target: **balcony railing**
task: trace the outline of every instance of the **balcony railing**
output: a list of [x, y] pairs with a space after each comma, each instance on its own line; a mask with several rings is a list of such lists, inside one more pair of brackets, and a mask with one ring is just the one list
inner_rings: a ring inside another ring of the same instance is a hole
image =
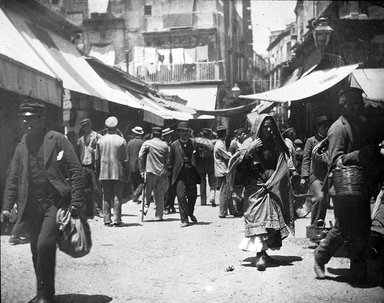
[[176, 83], [191, 82], [214, 81], [222, 80], [224, 77], [224, 61], [218, 61], [214, 62], [200, 62], [192, 64], [181, 64], [159, 65], [155, 72], [150, 72], [145, 66], [141, 66], [134, 68], [134, 76], [148, 83]]

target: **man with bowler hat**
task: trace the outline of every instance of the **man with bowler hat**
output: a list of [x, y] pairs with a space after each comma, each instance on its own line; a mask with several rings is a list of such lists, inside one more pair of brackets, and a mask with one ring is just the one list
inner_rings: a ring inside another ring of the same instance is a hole
[[139, 151], [144, 141], [143, 137], [144, 133], [143, 129], [139, 126], [135, 126], [132, 130], [134, 137], [127, 144], [127, 156], [128, 168], [129, 172], [133, 185], [134, 189], [134, 193], [132, 197], [132, 201], [135, 202], [140, 203], [139, 198], [141, 194], [144, 185], [143, 180], [140, 173], [139, 166]]
[[179, 122], [177, 128], [177, 133], [180, 138], [171, 144], [171, 148], [170, 163], [172, 168], [172, 181], [171, 185], [175, 187], [179, 205], [179, 209], [181, 220], [181, 227], [188, 227], [190, 218], [192, 222], [197, 223], [197, 219], [194, 214], [194, 210], [197, 196], [197, 188], [196, 184], [200, 183], [199, 175], [196, 169], [196, 162], [195, 155], [198, 149], [198, 145], [196, 141], [189, 138], [189, 128], [187, 122]]
[[[356, 165], [361, 167], [364, 172], [364, 176], [368, 176], [373, 168], [383, 162], [377, 145], [367, 145], [368, 133], [363, 131], [364, 127], [363, 104], [362, 89], [350, 87], [341, 91], [339, 95], [339, 104], [341, 108], [341, 116], [331, 126], [328, 133], [331, 164], [323, 189], [331, 194], [334, 206], [335, 225], [329, 232], [325, 239], [321, 241], [314, 253], [314, 269], [316, 278], [321, 279], [325, 278], [325, 266], [346, 239], [350, 261], [350, 273], [349, 282], [353, 285], [360, 285], [367, 282], [367, 271], [366, 248], [371, 226], [370, 210], [371, 186], [361, 190], [360, 195], [352, 195], [346, 196], [340, 192], [336, 192], [334, 184], [335, 180], [331, 177], [335, 168], [341, 168]], [[367, 177], [365, 184], [370, 185]]]
[[[171, 186], [172, 178], [172, 168], [170, 165], [170, 161], [167, 162], [167, 167], [168, 173], [166, 181], [166, 191], [164, 203], [164, 209], [166, 214], [176, 213], [176, 210], [174, 206], [175, 196], [176, 198], [176, 193], [174, 189], [175, 188]], [[172, 137], [174, 130], [169, 128], [165, 128], [162, 132], [162, 136], [163, 140], [167, 143], [170, 153], [171, 143], [173, 142]]]
[[86, 182], [86, 186], [85, 193], [86, 201], [85, 216], [90, 217], [97, 216], [102, 218], [102, 196], [99, 184], [97, 179], [96, 172], [96, 166], [95, 155], [97, 142], [101, 136], [101, 135], [96, 132], [92, 130], [92, 121], [88, 118], [84, 118], [80, 123], [83, 136], [79, 138], [77, 144], [77, 148], [80, 161], [82, 165], [85, 177]]
[[317, 132], [313, 137], [308, 138], [305, 145], [303, 154], [303, 158], [301, 170], [301, 179], [300, 184], [303, 186], [309, 185], [310, 191], [312, 195], [311, 200], [312, 203], [311, 208], [311, 225], [316, 227], [317, 226], [323, 226], [326, 214], [327, 206], [326, 200], [322, 190], [323, 182], [326, 174], [326, 170], [323, 175], [315, 175], [313, 170], [311, 158], [312, 158], [312, 151], [315, 146], [326, 137], [329, 127], [329, 119], [325, 116], [320, 116], [315, 119], [316, 124]]
[[[73, 215], [80, 215], [84, 207], [84, 179], [81, 165], [76, 155], [72, 145], [64, 135], [52, 130], [48, 130], [45, 125], [46, 117], [46, 105], [40, 101], [28, 98], [21, 103], [19, 114], [24, 132], [21, 142], [17, 146], [9, 167], [4, 194], [4, 202], [2, 207], [1, 218], [2, 222], [8, 219], [13, 205], [17, 202], [19, 215], [16, 223], [27, 223], [30, 236], [30, 241], [33, 263], [37, 281], [37, 296], [30, 301], [36, 303], [47, 303], [54, 302], [55, 288], [55, 276], [56, 250], [59, 233], [56, 221], [57, 210], [61, 207], [65, 208], [71, 207]], [[70, 182], [66, 180], [64, 176], [69, 176]]]
[[[96, 159], [100, 168], [99, 181], [100, 179], [103, 191], [103, 208], [104, 226], [121, 226], [122, 224], [121, 214], [124, 182], [126, 181], [126, 142], [124, 138], [120, 136], [117, 128], [118, 120], [116, 117], [112, 116], [106, 119], [105, 124], [108, 132], [98, 140], [97, 146]], [[111, 218], [111, 209], [113, 206], [113, 224]]]
[[144, 215], [146, 215], [149, 208], [152, 194], [156, 205], [156, 210], [155, 214], [156, 220], [163, 221], [164, 204], [164, 200], [166, 189], [166, 179], [168, 174], [167, 165], [169, 157], [169, 146], [161, 139], [162, 133], [162, 127], [152, 127], [152, 139], [145, 141], [141, 147], [139, 153], [139, 168], [143, 178], [145, 173], [146, 183], [146, 203], [144, 206]]

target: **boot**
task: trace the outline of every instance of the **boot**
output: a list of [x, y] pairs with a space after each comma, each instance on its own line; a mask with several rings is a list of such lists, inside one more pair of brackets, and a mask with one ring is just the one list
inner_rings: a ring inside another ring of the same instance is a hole
[[260, 251], [262, 252], [258, 252], [256, 256], [257, 258], [256, 264], [256, 268], [260, 271], [264, 271], [266, 268], [266, 264], [265, 251]]

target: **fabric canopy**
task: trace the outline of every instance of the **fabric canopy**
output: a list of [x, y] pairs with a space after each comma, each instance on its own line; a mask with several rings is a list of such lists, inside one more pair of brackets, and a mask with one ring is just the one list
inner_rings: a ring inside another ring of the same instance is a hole
[[247, 95], [241, 95], [240, 98], [261, 100], [285, 103], [284, 102], [300, 100], [316, 95], [333, 86], [351, 74], [359, 65], [355, 64], [326, 70], [321, 70], [313, 72], [306, 76], [292, 83], [282, 87], [262, 93]]
[[364, 96], [367, 101], [375, 102], [379, 103], [380, 102], [384, 103], [384, 91], [383, 87], [384, 79], [384, 68], [379, 68], [373, 69], [358, 69], [353, 71], [351, 79], [351, 86], [361, 88], [364, 92]]

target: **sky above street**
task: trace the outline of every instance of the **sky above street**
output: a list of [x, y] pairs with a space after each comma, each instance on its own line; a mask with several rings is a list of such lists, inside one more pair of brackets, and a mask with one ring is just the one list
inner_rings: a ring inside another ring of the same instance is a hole
[[269, 44], [269, 39], [270, 31], [284, 29], [285, 25], [295, 21], [296, 17], [294, 11], [296, 1], [282, 0], [278, 1], [264, 0], [251, 0], [253, 36], [253, 49], [259, 54], [264, 55], [268, 54], [266, 50]]

